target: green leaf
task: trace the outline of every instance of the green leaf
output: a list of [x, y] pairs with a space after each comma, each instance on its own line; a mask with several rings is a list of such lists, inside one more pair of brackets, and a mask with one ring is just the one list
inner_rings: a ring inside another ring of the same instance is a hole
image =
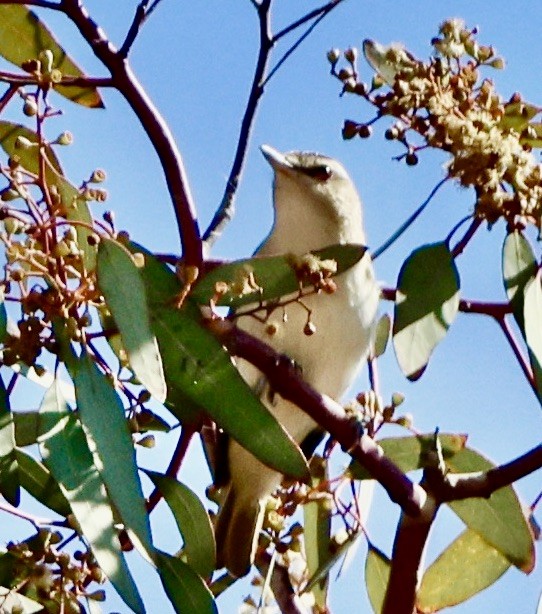
[[388, 314], [383, 314], [377, 323], [375, 334], [374, 349], [374, 356], [377, 358], [384, 354], [387, 346], [390, 334], [391, 324], [391, 320]]
[[3, 290], [0, 290], [0, 343], [5, 343], [7, 336], [7, 323], [8, 319], [4, 299], [4, 294]]
[[77, 361], [72, 377], [75, 385], [77, 406], [81, 421], [90, 435], [94, 446], [93, 451], [99, 460], [101, 474], [109, 495], [131, 538], [136, 538], [144, 552], [151, 558], [152, 540], [149, 521], [137, 468], [134, 447], [121, 400], [116, 392], [86, 352]]
[[479, 534], [472, 530], [467, 529], [448, 546], [425, 572], [417, 597], [416, 606], [419, 611], [431, 613], [462, 603], [491, 585], [499, 579], [510, 566], [510, 562], [494, 548], [487, 543]]
[[44, 465], [22, 450], [17, 449], [16, 454], [19, 467], [20, 481], [21, 487], [31, 494], [34, 498], [47, 507], [53, 510], [61, 516], [66, 517], [72, 512], [69, 503], [54, 478]]
[[42, 420], [40, 440], [40, 448], [46, 465], [61, 488], [83, 533], [90, 545], [97, 562], [127, 605], [138, 614], [144, 614], [144, 607], [119, 545], [113, 513], [99, 472], [96, 466], [84, 432], [74, 413], [66, 414], [66, 405], [59, 395], [55, 384], [45, 396], [41, 405]]
[[[82, 72], [58, 43], [46, 27], [35, 14], [22, 5], [0, 5], [0, 55], [12, 63], [20, 67], [25, 61], [38, 58], [39, 53], [43, 50], [51, 50], [54, 56], [53, 67], [59, 69], [64, 76], [85, 76]], [[90, 108], [103, 107], [103, 101], [95, 87], [69, 86], [55, 85], [54, 88], [58, 93], [74, 102]]]
[[[385, 438], [377, 441], [387, 458], [393, 462], [401, 471], [406, 473], [426, 466], [426, 458], [428, 453], [434, 450], [435, 444], [435, 434], [423, 434], [422, 435], [392, 438]], [[438, 438], [444, 459], [452, 457], [463, 449], [467, 439], [466, 435], [450, 434], [439, 434]], [[367, 470], [356, 461], [352, 461], [348, 471], [353, 479], [372, 479]]]
[[19, 472], [16, 453], [15, 431], [13, 419], [9, 404], [9, 399], [3, 383], [0, 377], [0, 492], [13, 506], [18, 506], [20, 501]]
[[151, 330], [144, 283], [138, 270], [129, 252], [116, 241], [106, 238], [101, 240], [98, 251], [97, 266], [98, 283], [120, 332], [124, 348], [128, 354], [130, 365], [136, 376], [152, 395], [160, 402], [165, 401], [167, 392], [163, 369], [156, 338]]
[[446, 243], [438, 243], [420, 247], [410, 255], [404, 263], [399, 274], [394, 315], [393, 338], [396, 355], [403, 373], [412, 381], [416, 380], [423, 374], [434, 348], [445, 336], [457, 313], [459, 305], [459, 275], [453, 258]]
[[[248, 450], [268, 466], [292, 477], [303, 479], [308, 472], [305, 460], [299, 448], [246, 384], [232, 363], [230, 356], [213, 335], [202, 326], [199, 307], [187, 300], [181, 309], [175, 308], [175, 298], [182, 289], [175, 274], [163, 264], [149, 254], [145, 253], [145, 266], [141, 269], [146, 288], [152, 327], [157, 338], [162, 358], [168, 391], [167, 406], [182, 423], [195, 419], [194, 407], [202, 408], [226, 431]], [[143, 252], [138, 246], [134, 251]]]
[[539, 270], [537, 275], [526, 285], [524, 295], [524, 311], [523, 311], [525, 330], [525, 337], [528, 348], [539, 400], [542, 404], [542, 272]]
[[523, 145], [527, 145], [533, 148], [542, 148], [542, 123], [538, 122], [533, 122], [528, 124], [522, 133], [520, 139], [520, 143]]
[[[208, 303], [215, 296], [215, 286], [217, 282], [225, 282], [231, 289], [216, 304], [237, 307], [262, 301], [277, 299], [298, 291], [300, 284], [300, 279], [296, 271], [296, 259], [289, 255], [268, 257], [256, 257], [237, 261], [219, 266], [208, 273], [194, 288], [191, 295], [194, 300], [204, 304]], [[334, 260], [337, 265], [337, 274], [344, 272], [356, 264], [363, 256], [367, 250], [365, 246], [350, 244], [329, 246], [311, 253], [320, 260]], [[311, 286], [310, 280], [303, 280], [303, 286]]]
[[499, 127], [503, 130], [507, 130], [512, 129], [516, 132], [521, 134], [528, 125], [531, 119], [532, 119], [539, 113], [541, 109], [529, 103], [522, 101], [517, 102], [508, 102], [505, 106], [505, 113], [499, 123]]
[[[322, 498], [308, 503], [303, 506], [304, 520], [304, 542], [309, 580], [308, 584], [304, 591], [311, 591], [314, 596], [316, 605], [324, 612], [327, 607], [327, 599], [329, 580], [329, 569], [326, 564], [333, 558], [330, 548], [331, 540], [331, 510], [328, 501]], [[327, 462], [319, 456], [315, 456], [310, 460], [311, 478], [311, 487], [316, 487], [324, 480], [328, 479], [328, 469]]]
[[172, 512], [184, 542], [182, 557], [202, 577], [210, 577], [216, 566], [216, 548], [213, 530], [209, 516], [198, 497], [186, 486], [175, 479], [159, 473], [146, 470], [145, 472], [160, 491]]
[[365, 581], [370, 602], [374, 613], [379, 614], [381, 612], [385, 597], [391, 569], [391, 562], [386, 555], [371, 544], [369, 544], [365, 567]]
[[[523, 572], [528, 573], [534, 568], [534, 546], [532, 532], [521, 505], [513, 488], [508, 486], [493, 493], [489, 499], [473, 498], [447, 503], [450, 507], [470, 529], [479, 534], [488, 544], [492, 546]], [[471, 449], [465, 448], [446, 461], [447, 468], [454, 473], [484, 472], [494, 467], [492, 463], [478, 453]]]
[[155, 550], [155, 560], [163, 586], [176, 612], [180, 614], [217, 614], [218, 610], [211, 593], [206, 585], [194, 570], [180, 559], [164, 552]]
[[515, 230], [507, 235], [503, 243], [502, 258], [502, 266], [504, 286], [509, 300], [513, 309], [514, 316], [523, 334], [524, 334], [524, 317], [523, 313], [524, 291], [527, 284], [536, 274], [537, 264], [532, 248], [529, 242], [519, 230]]

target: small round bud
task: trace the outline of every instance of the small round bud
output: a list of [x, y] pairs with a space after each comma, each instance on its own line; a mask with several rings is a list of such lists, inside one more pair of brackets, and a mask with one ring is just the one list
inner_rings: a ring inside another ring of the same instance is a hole
[[53, 83], [60, 83], [62, 80], [62, 73], [58, 68], [57, 70], [56, 68], [51, 71], [50, 76], [50, 81]]
[[343, 81], [346, 81], [354, 77], [352, 70], [348, 68], [343, 68], [339, 71], [338, 75], [339, 79]]
[[403, 403], [405, 399], [405, 397], [402, 393], [396, 392], [392, 394], [392, 398], [391, 402], [394, 407], [397, 407]]
[[145, 265], [145, 259], [144, 255], [140, 252], [135, 252], [137, 253], [132, 254], [132, 259], [134, 263], [137, 268], [143, 268]]
[[408, 413], [404, 415], [397, 418], [395, 422], [399, 425], [404, 427], [408, 429], [412, 428], [414, 422], [412, 414]]
[[353, 138], [358, 134], [359, 124], [351, 120], [345, 120], [342, 130], [342, 136], [344, 140], [349, 140]]
[[49, 73], [52, 71], [53, 67], [54, 56], [52, 51], [49, 48], [40, 52], [38, 57], [42, 64], [43, 72]]
[[143, 390], [139, 393], [138, 398], [138, 403], [143, 404], [148, 402], [151, 398], [151, 394], [147, 390]]
[[130, 239], [130, 234], [126, 231], [122, 230], [117, 233], [117, 239], [120, 243], [125, 244], [129, 243]]
[[340, 50], [336, 48], [333, 48], [327, 52], [327, 58], [329, 62], [333, 65], [337, 63], [340, 58]]
[[390, 128], [389, 128], [385, 131], [384, 136], [386, 140], [395, 140], [398, 136], [398, 132], [396, 127], [392, 127]]
[[106, 178], [106, 174], [105, 170], [101, 169], [98, 169], [94, 170], [89, 180], [89, 182], [94, 183], [102, 183]]
[[357, 61], [358, 55], [358, 49], [354, 47], [351, 47], [344, 52], [344, 56], [347, 61], [352, 64], [353, 64]]
[[143, 437], [139, 440], [137, 441], [137, 445], [138, 445], [144, 448], [151, 449], [155, 447], [156, 443], [156, 441], [154, 435], [150, 434]]
[[31, 117], [35, 116], [36, 115], [38, 111], [38, 107], [34, 98], [30, 97], [25, 100], [25, 102], [23, 106], [23, 112], [26, 116]]
[[372, 130], [371, 126], [364, 124], [363, 124], [358, 128], [358, 133], [361, 138], [368, 138], [372, 135]]
[[362, 82], [357, 82], [354, 89], [354, 93], [360, 96], [366, 96], [368, 92], [368, 88], [366, 84]]
[[312, 336], [316, 331], [316, 327], [312, 321], [308, 321], [305, 325], [303, 331], [304, 334], [308, 336]]
[[269, 323], [265, 328], [266, 335], [273, 336], [278, 332], [279, 328], [279, 327], [276, 323], [272, 322], [274, 323]]
[[100, 242], [100, 237], [98, 234], [95, 233], [88, 235], [86, 239], [89, 246], [97, 246]]
[[55, 141], [55, 143], [59, 145], [66, 146], [71, 145], [73, 142], [73, 137], [72, 133], [68, 131], [65, 131], [59, 135]]
[[104, 602], [106, 598], [106, 595], [104, 590], [100, 589], [86, 595], [87, 598], [94, 601], [100, 602]]
[[112, 226], [114, 225], [114, 213], [111, 211], [105, 211], [102, 216], [105, 222]]
[[418, 156], [413, 152], [411, 152], [406, 155], [405, 160], [406, 164], [410, 166], [414, 166], [418, 164]]

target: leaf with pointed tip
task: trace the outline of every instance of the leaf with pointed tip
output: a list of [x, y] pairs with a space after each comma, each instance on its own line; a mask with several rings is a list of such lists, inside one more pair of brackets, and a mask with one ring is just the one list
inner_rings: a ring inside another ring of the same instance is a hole
[[3, 384], [0, 378], [0, 492], [13, 506], [18, 506], [20, 501], [19, 470], [16, 454], [15, 430], [12, 413], [10, 409], [9, 398]]
[[523, 335], [524, 333], [524, 316], [523, 312], [524, 296], [524, 291], [527, 284], [536, 274], [537, 264], [532, 248], [528, 240], [519, 230], [515, 230], [507, 235], [503, 243], [502, 256], [502, 263], [503, 279], [506, 292], [512, 307], [514, 316]]
[[98, 283], [120, 332], [124, 348], [129, 358], [130, 366], [139, 380], [158, 401], [164, 402], [167, 393], [162, 364], [157, 341], [151, 329], [149, 312], [146, 299], [145, 287], [139, 271], [128, 251], [116, 241], [105, 238], [100, 241], [97, 262], [97, 275]]
[[155, 560], [160, 577], [165, 590], [176, 612], [180, 614], [217, 614], [218, 611], [211, 592], [198, 574], [187, 564], [178, 558], [156, 549], [155, 554]]
[[170, 477], [153, 471], [145, 470], [145, 472], [162, 494], [172, 512], [184, 542], [182, 557], [201, 577], [210, 577], [216, 566], [216, 548], [213, 530], [209, 516], [198, 497], [185, 485]]
[[365, 567], [365, 580], [368, 594], [371, 605], [375, 614], [380, 614], [384, 601], [388, 584], [391, 568], [391, 561], [387, 558], [385, 554], [371, 544], [369, 544]]
[[529, 349], [529, 354], [537, 389], [539, 401], [542, 403], [542, 274], [540, 269], [537, 274], [525, 287], [523, 312], [525, 331], [525, 339]]
[[407, 71], [411, 70], [417, 65], [417, 61], [402, 45], [394, 44], [387, 46], [366, 38], [363, 43], [363, 52], [366, 59], [369, 64], [381, 77], [388, 85], [393, 85], [398, 74]]
[[166, 405], [181, 422], [188, 422], [196, 418], [195, 408], [203, 409], [225, 430], [243, 446], [267, 465], [289, 476], [302, 479], [308, 475], [306, 462], [299, 448], [277, 421], [246, 384], [234, 366], [228, 353], [212, 334], [202, 326], [199, 307], [187, 300], [181, 309], [175, 308], [175, 300], [182, 289], [175, 273], [137, 245], [132, 250], [144, 253], [145, 265], [141, 270], [145, 284], [151, 319], [151, 326], [157, 338], [163, 363], [168, 392]]
[[147, 556], [151, 559], [152, 541], [149, 521], [137, 468], [133, 443], [121, 400], [116, 392], [86, 352], [80, 356], [71, 372], [75, 387], [78, 413], [93, 442], [93, 453], [99, 458], [100, 472], [110, 497], [130, 536], [137, 541]]
[[520, 143], [534, 148], [542, 148], [542, 122], [530, 122], [526, 127], [522, 133], [520, 137]]
[[541, 108], [523, 101], [516, 102], [509, 102], [505, 104], [504, 110], [504, 114], [499, 123], [499, 127], [503, 130], [508, 130], [512, 129], [519, 134], [523, 133], [524, 129], [528, 126], [529, 122], [541, 111]]
[[59, 485], [70, 506], [82, 532], [88, 541], [98, 563], [126, 604], [138, 614], [144, 614], [144, 607], [136, 585], [131, 575], [119, 545], [114, 516], [106, 492], [105, 487], [88, 446], [86, 436], [74, 412], [66, 415], [67, 405], [59, 395], [57, 388], [53, 385], [43, 399], [40, 410], [42, 417], [40, 432], [40, 449], [47, 467]]
[[[485, 541], [496, 549], [514, 565], [527, 574], [534, 568], [534, 544], [532, 532], [521, 505], [512, 486], [508, 486], [500, 489], [493, 493], [489, 499], [479, 498], [473, 498], [447, 503], [450, 507], [468, 527], [480, 535]], [[445, 461], [450, 472], [457, 473], [485, 472], [493, 468], [494, 464], [472, 449], [465, 448]]]
[[489, 544], [477, 533], [470, 529], [466, 529], [446, 548], [424, 573], [416, 601], [417, 611], [431, 613], [462, 603], [496, 582], [507, 570], [510, 566], [510, 561]]
[[17, 592], [13, 589], [9, 589], [3, 586], [0, 586], [0, 601], [2, 608], [1, 613], [18, 612], [21, 614], [33, 614], [44, 611], [43, 604], [29, 598]]
[[[53, 67], [59, 69], [63, 76], [79, 77], [84, 75], [54, 38], [50, 32], [34, 13], [22, 5], [0, 5], [0, 55], [10, 62], [20, 67], [28, 60], [37, 59], [41, 51], [46, 50], [52, 51], [54, 56]], [[60, 94], [78, 104], [91, 108], [104, 108], [103, 102], [96, 88], [91, 86], [74, 86], [53, 85], [54, 89]]]
[[[224, 282], [229, 288], [228, 292], [219, 298], [218, 304], [237, 308], [241, 306], [280, 298], [299, 291], [301, 281], [303, 286], [311, 286], [309, 280], [301, 280], [296, 272], [296, 260], [288, 255], [265, 257], [258, 256], [218, 266], [208, 273], [194, 288], [191, 295], [194, 300], [203, 304], [208, 303], [216, 294], [215, 287], [218, 282]], [[365, 246], [350, 244], [330, 246], [310, 253], [321, 261], [333, 260], [337, 266], [336, 276], [347, 270], [359, 262], [367, 250]]]
[[53, 510], [62, 516], [66, 517], [72, 512], [68, 501], [60, 489], [52, 475], [45, 466], [30, 455], [18, 449], [16, 451], [17, 461], [19, 466], [20, 480], [21, 487], [31, 494], [34, 498], [47, 507]]
[[[435, 449], [435, 434], [422, 434], [416, 436], [385, 438], [377, 441], [387, 458], [393, 462], [404, 473], [425, 467], [427, 454]], [[450, 458], [462, 450], [466, 444], [467, 436], [458, 434], [438, 434], [438, 439], [444, 459]], [[353, 479], [371, 479], [369, 472], [356, 461], [352, 461], [349, 468], [349, 473]]]
[[381, 318], [378, 320], [375, 333], [374, 350], [374, 356], [377, 358], [381, 356], [385, 353], [390, 334], [391, 326], [391, 320], [388, 314], [383, 314]]
[[415, 381], [422, 375], [437, 344], [444, 338], [458, 311], [459, 305], [459, 275], [452, 255], [446, 243], [436, 243], [418, 248], [404, 262], [399, 274], [394, 314], [393, 339], [397, 359], [402, 371], [411, 381]]

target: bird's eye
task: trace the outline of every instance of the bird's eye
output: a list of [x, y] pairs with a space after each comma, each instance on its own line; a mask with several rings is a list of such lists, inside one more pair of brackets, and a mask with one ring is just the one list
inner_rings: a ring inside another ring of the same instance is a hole
[[302, 169], [304, 170], [302, 171], [307, 175], [317, 180], [322, 182], [326, 181], [331, 177], [333, 172], [331, 168], [327, 165], [318, 165]]

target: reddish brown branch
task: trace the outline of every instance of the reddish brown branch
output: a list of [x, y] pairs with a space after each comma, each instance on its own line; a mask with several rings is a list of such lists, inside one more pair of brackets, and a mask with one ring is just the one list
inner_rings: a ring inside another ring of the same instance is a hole
[[1, 113], [10, 101], [15, 95], [19, 86], [15, 84], [11, 84], [6, 91], [0, 98], [0, 111]]

